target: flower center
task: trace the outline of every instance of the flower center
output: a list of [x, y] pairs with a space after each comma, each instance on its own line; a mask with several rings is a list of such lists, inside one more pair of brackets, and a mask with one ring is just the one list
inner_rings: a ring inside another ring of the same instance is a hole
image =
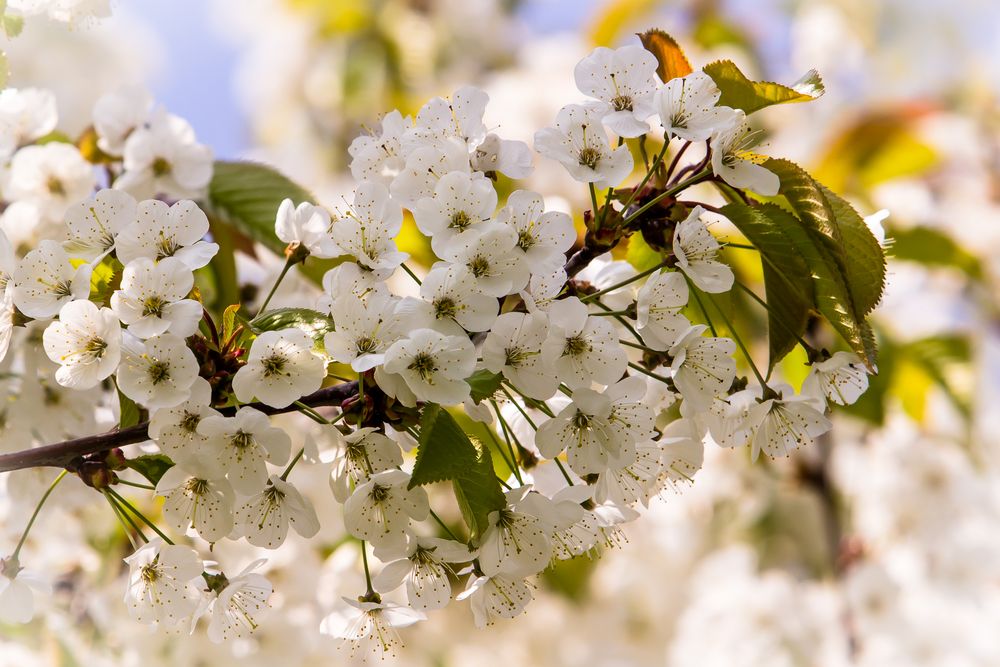
[[467, 266], [475, 278], [488, 277], [490, 273], [490, 264], [488, 260], [481, 255], [477, 255], [470, 259]]
[[172, 166], [168, 160], [162, 157], [156, 157], [152, 163], [152, 169], [154, 177], [161, 177], [170, 174], [172, 170]]
[[157, 255], [156, 259], [158, 260], [174, 255], [180, 247], [172, 236], [168, 237], [161, 232], [160, 237], [157, 242], [156, 247]]
[[55, 176], [50, 176], [46, 182], [46, 187], [50, 194], [57, 196], [64, 196], [66, 193], [65, 187], [61, 181]]
[[242, 430], [238, 430], [231, 438], [231, 446], [241, 451], [248, 449], [255, 444], [253, 435]]
[[371, 500], [376, 503], [381, 503], [387, 500], [391, 494], [390, 487], [383, 486], [376, 484], [374, 484], [370, 493]]
[[584, 412], [577, 411], [573, 418], [572, 422], [574, 426], [578, 429], [587, 429], [591, 421], [591, 417], [583, 413]]
[[442, 297], [433, 301], [433, 306], [436, 319], [441, 319], [454, 318], [458, 310], [457, 305], [451, 297]]
[[413, 358], [413, 361], [409, 364], [408, 369], [417, 373], [423, 381], [428, 382], [433, 375], [438, 370], [436, 365], [435, 358], [431, 355], [425, 352], [417, 353]]
[[517, 247], [523, 251], [528, 251], [537, 244], [537, 239], [527, 229], [518, 233]]
[[630, 96], [622, 94], [615, 97], [610, 101], [615, 111], [633, 111], [633, 102]]
[[371, 353], [378, 349], [379, 341], [372, 337], [362, 336], [356, 340], [356, 348], [359, 353], [364, 354]]
[[96, 359], [99, 359], [103, 357], [108, 346], [107, 342], [99, 337], [93, 337], [87, 341], [84, 347], [84, 353]]
[[148, 376], [153, 385], [157, 385], [169, 379], [170, 377], [170, 366], [168, 363], [161, 361], [153, 361], [148, 368]]
[[449, 228], [463, 231], [469, 227], [471, 223], [471, 219], [468, 213], [464, 211], [457, 211], [452, 214], [449, 225]]
[[593, 147], [588, 146], [581, 149], [578, 155], [578, 161], [580, 165], [585, 166], [591, 169], [596, 169], [602, 158], [600, 150]]
[[579, 356], [589, 351], [590, 346], [586, 339], [579, 335], [578, 335], [565, 339], [563, 356]]
[[190, 433], [196, 432], [197, 427], [201, 420], [201, 416], [199, 414], [185, 411], [183, 416], [179, 423], [180, 428], [184, 431]]
[[289, 360], [285, 356], [276, 353], [262, 360], [263, 372], [263, 377], [268, 378], [282, 374]]
[[143, 304], [143, 316], [150, 316], [161, 317], [166, 301], [159, 296], [152, 296], [147, 298]]
[[511, 347], [505, 349], [505, 365], [513, 367], [519, 366], [531, 355], [523, 349], [519, 347]]

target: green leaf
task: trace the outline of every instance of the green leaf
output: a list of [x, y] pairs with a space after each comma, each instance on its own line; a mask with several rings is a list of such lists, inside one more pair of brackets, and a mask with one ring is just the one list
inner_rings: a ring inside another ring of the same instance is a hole
[[237, 314], [241, 307], [241, 305], [237, 303], [228, 306], [223, 313], [221, 337], [223, 343], [228, 340], [236, 328]]
[[715, 82], [722, 93], [717, 105], [741, 109], [748, 114], [771, 105], [795, 102], [811, 101], [822, 95], [825, 91], [821, 78], [815, 70], [810, 70], [801, 79], [791, 86], [766, 81], [756, 82], [747, 78], [732, 61], [722, 60], [706, 65], [703, 69]]
[[120, 409], [119, 429], [123, 429], [139, 424], [141, 415], [138, 407], [134, 401], [118, 390], [118, 394]]
[[692, 68], [682, 49], [674, 39], [664, 31], [657, 29], [652, 29], [638, 35], [645, 49], [653, 54], [658, 62], [657, 73], [662, 82], [666, 82], [672, 79], [682, 77], [692, 73]]
[[151, 455], [143, 455], [128, 461], [127, 466], [139, 473], [155, 486], [166, 472], [175, 464], [170, 458], [162, 454], [153, 454]]
[[751, 207], [741, 203], [731, 203], [722, 208], [722, 212], [759, 251], [762, 264], [768, 312], [769, 367], [772, 368], [795, 347], [798, 338], [805, 333], [810, 314], [815, 308], [814, 292], [812, 284], [812, 271], [790, 237], [800, 224], [792, 214], [773, 204]]
[[641, 272], [649, 269], [663, 262], [663, 257], [661, 253], [651, 247], [644, 239], [641, 234], [635, 233], [628, 238], [628, 244], [626, 254], [626, 259], [637, 271]]
[[855, 352], [863, 358], [870, 370], [875, 369], [875, 351], [874, 338], [865, 323], [865, 317], [880, 300], [885, 284], [885, 253], [861, 217], [842, 199], [817, 182], [802, 169], [790, 161], [770, 159], [763, 165], [779, 176], [781, 184], [779, 192], [796, 215], [799, 225], [787, 225], [783, 230], [812, 271], [815, 303], [819, 311], [834, 327]]
[[297, 205], [303, 202], [315, 203], [314, 197], [307, 191], [270, 166], [259, 163], [245, 161], [235, 162], [219, 161], [214, 164], [213, 178], [209, 186], [208, 203], [211, 212], [254, 240], [261, 243], [279, 255], [283, 254], [286, 244], [277, 237], [274, 230], [276, 214], [281, 202], [288, 197]]
[[482, 401], [492, 398], [496, 392], [500, 389], [503, 378], [501, 374], [491, 372], [485, 369], [481, 369], [465, 380], [471, 386], [471, 398], [477, 404]]
[[895, 259], [910, 261], [933, 267], [951, 267], [961, 271], [974, 280], [982, 279], [983, 269], [979, 259], [956, 243], [954, 239], [938, 230], [927, 227], [915, 227], [907, 229], [894, 229], [889, 233], [892, 240], [891, 253]]
[[317, 311], [305, 308], [278, 308], [261, 314], [250, 321], [251, 328], [256, 332], [273, 331], [291, 328], [298, 328], [309, 334], [315, 339], [321, 338], [327, 333], [334, 330], [334, 322], [329, 316]]
[[452, 481], [456, 498], [473, 538], [481, 536], [488, 524], [489, 512], [500, 510], [506, 506], [506, 500], [495, 474], [491, 458], [486, 448], [470, 439], [450, 414], [439, 405], [428, 402], [424, 407], [421, 419], [417, 456], [409, 486], [411, 488], [441, 481]]

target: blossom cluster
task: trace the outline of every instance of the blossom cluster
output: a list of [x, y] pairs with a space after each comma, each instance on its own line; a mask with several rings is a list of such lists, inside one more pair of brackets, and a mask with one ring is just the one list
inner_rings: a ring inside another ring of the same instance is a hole
[[[41, 91], [5, 91], [0, 98], [6, 155], [4, 219], [32, 219], [40, 241], [26, 253], [0, 235], [5, 354], [16, 326], [27, 324], [23, 346], [10, 346], [24, 381], [16, 390], [25, 401], [33, 384], [90, 412], [54, 439], [94, 425], [93, 408], [113, 397], [148, 416], [148, 436], [170, 464], [153, 482], [167, 522], [178, 535], [210, 543], [244, 539], [256, 548], [277, 549], [292, 531], [308, 539], [322, 530], [316, 508], [294, 484], [292, 473], [300, 461], [329, 467], [331, 497], [342, 504], [344, 527], [361, 545], [367, 588], [330, 610], [319, 630], [385, 653], [399, 642], [394, 632], [457, 600], [467, 600], [479, 627], [520, 615], [532, 599], [532, 578], [556, 560], [575, 558], [615, 543], [620, 527], [672, 485], [690, 482], [703, 463], [705, 442], [783, 457], [831, 429], [827, 405], [852, 403], [867, 389], [867, 371], [855, 353], [815, 351], [802, 392], [764, 377], [713, 296], [733, 291], [738, 281], [709, 225], [718, 215], [709, 203], [677, 200], [709, 180], [742, 194], [775, 195], [780, 181], [751, 150], [754, 137], [743, 110], [718, 105], [722, 93], [710, 75], [700, 71], [661, 82], [653, 53], [632, 45], [596, 50], [576, 66], [577, 87], [590, 101], [565, 106], [533, 139], [536, 153], [560, 163], [593, 196], [582, 249], [570, 214], [548, 208], [541, 193], [515, 188], [500, 202], [503, 183], [529, 175], [534, 158], [531, 148], [491, 132], [484, 119], [489, 97], [472, 86], [427, 102], [414, 117], [389, 112], [373, 135], [356, 138], [349, 149], [356, 187], [350, 201], [334, 209], [286, 198], [275, 211], [274, 234], [286, 247], [286, 271], [303, 262], [340, 259], [324, 276], [314, 310], [328, 325], [318, 330], [292, 319], [280, 327], [264, 328], [270, 294], [255, 317], [237, 308], [221, 329], [193, 286], [219, 251], [204, 211], [213, 158], [185, 121], [154, 107], [146, 94], [131, 89], [101, 99], [94, 111], [92, 149], [56, 140], [38, 143], [56, 127], [51, 96]], [[273, 588], [256, 563], [231, 578], [150, 524], [158, 534], [130, 555], [126, 603], [138, 622], [192, 628], [207, 613], [212, 641], [246, 637], [260, 623]], [[501, 505], [487, 508], [485, 526], [469, 520], [467, 537], [440, 519], [404, 450], [430, 439], [429, 406], [443, 406], [481, 423], [500, 463], [488, 482], [503, 488]], [[600, 233], [625, 230], [668, 195], [680, 206], [659, 262], [641, 272], [611, 254]], [[73, 468], [143, 540], [144, 517], [115, 490], [124, 455], [114, 451]], [[294, 410], [322, 425], [324, 437], [293, 454], [292, 439], [269, 415]], [[437, 259], [418, 277], [397, 242], [408, 215]], [[662, 136], [662, 150], [634, 187], [620, 187], [637, 169], [629, 139]], [[333, 416], [317, 398], [333, 385], [347, 388]], [[680, 167], [679, 157], [693, 144], [703, 146], [700, 161]], [[12, 583], [22, 576], [16, 551], [2, 575]], [[668, 171], [663, 159], [674, 138], [684, 143]], [[717, 328], [705, 303], [715, 304], [729, 335]], [[757, 381], [741, 376], [737, 349]], [[35, 352], [28, 334], [39, 335], [44, 356]]]

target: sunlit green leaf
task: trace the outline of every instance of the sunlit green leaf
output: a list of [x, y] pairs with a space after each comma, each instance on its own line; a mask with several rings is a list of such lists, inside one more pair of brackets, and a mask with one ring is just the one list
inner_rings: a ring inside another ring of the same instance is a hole
[[810, 70], [798, 81], [790, 86], [766, 81], [756, 82], [747, 78], [734, 63], [728, 60], [720, 60], [705, 66], [704, 71], [711, 76], [722, 93], [718, 105], [741, 109], [748, 114], [771, 105], [795, 102], [802, 102], [814, 100], [823, 94], [825, 90], [821, 79], [815, 70]]
[[329, 316], [317, 311], [305, 308], [280, 308], [271, 310], [254, 317], [250, 322], [250, 326], [256, 333], [280, 330], [290, 328], [296, 328], [309, 334], [315, 339], [320, 338], [334, 329], [333, 321]]
[[155, 486], [166, 472], [175, 464], [170, 458], [162, 454], [152, 454], [137, 457], [128, 461], [127, 466], [139, 473]]

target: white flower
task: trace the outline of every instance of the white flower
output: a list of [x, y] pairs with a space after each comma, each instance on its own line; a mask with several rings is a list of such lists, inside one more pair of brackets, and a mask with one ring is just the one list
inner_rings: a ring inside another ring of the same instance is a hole
[[196, 198], [203, 194], [211, 179], [213, 171], [213, 157], [211, 149], [197, 142], [194, 131], [186, 120], [160, 110], [141, 126], [133, 130], [125, 141], [123, 155], [124, 172], [114, 182], [114, 188], [126, 190], [138, 198], [150, 198], [160, 195], [176, 198]]
[[414, 147], [431, 144], [459, 143], [468, 147], [478, 146], [486, 137], [486, 128], [483, 118], [489, 98], [485, 92], [473, 86], [464, 86], [455, 91], [450, 100], [442, 97], [435, 97], [425, 103], [418, 113], [413, 127], [403, 138], [404, 145]]
[[269, 418], [259, 410], [244, 406], [239, 409], [233, 417], [211, 416], [201, 419], [197, 431], [208, 438], [208, 452], [205, 459], [213, 471], [228, 472], [228, 478], [236, 491], [246, 495], [255, 494], [263, 488], [268, 478], [266, 463], [270, 462], [275, 465], [284, 465], [289, 459], [291, 447], [290, 437], [282, 430], [271, 426]]
[[117, 156], [122, 154], [127, 137], [145, 122], [152, 108], [153, 101], [149, 92], [140, 86], [126, 86], [115, 92], [102, 95], [95, 103], [92, 116], [95, 130], [98, 135], [98, 147], [106, 153]]
[[109, 16], [111, 11], [109, 0], [8, 0], [7, 7], [18, 11], [26, 15], [39, 15], [45, 13], [51, 20], [72, 24], [88, 18], [103, 18]]
[[212, 642], [219, 643], [235, 638], [243, 639], [249, 636], [259, 625], [260, 617], [268, 610], [268, 601], [273, 590], [271, 583], [262, 575], [252, 572], [265, 561], [259, 560], [248, 566], [238, 576], [228, 580], [228, 584], [211, 603], [212, 616], [208, 629], [208, 637]]
[[403, 118], [399, 111], [395, 110], [382, 117], [381, 130], [378, 135], [356, 137], [347, 149], [352, 158], [350, 168], [354, 179], [358, 181], [376, 181], [388, 186], [405, 165], [405, 158], [401, 144], [401, 139], [405, 131], [413, 125], [410, 117]]
[[190, 293], [194, 283], [193, 273], [183, 262], [173, 257], [167, 257], [157, 262], [148, 258], [140, 257], [127, 264], [123, 271], [119, 290], [113, 293], [110, 300], [111, 308], [128, 328], [129, 333], [140, 338], [147, 338], [168, 332], [182, 338], [190, 336], [196, 332], [202, 316], [203, 307], [199, 302], [185, 297]]
[[762, 196], [772, 196], [777, 195], [780, 185], [778, 176], [761, 165], [767, 158], [750, 151], [754, 143], [755, 133], [750, 129], [744, 113], [740, 110], [735, 110], [730, 123], [716, 130], [711, 137], [712, 151], [711, 161], [713, 173], [735, 188], [751, 190]]
[[68, 255], [59, 243], [49, 240], [43, 240], [19, 262], [12, 276], [14, 303], [22, 313], [34, 318], [46, 318], [54, 316], [64, 306], [74, 300], [86, 299], [90, 291], [91, 266], [85, 264], [74, 268]]
[[93, 190], [96, 180], [92, 165], [86, 161], [74, 145], [60, 142], [52, 142], [42, 145], [31, 145], [17, 151], [11, 161], [8, 181], [4, 193], [4, 198], [9, 201], [22, 201], [34, 204], [44, 219], [55, 221], [60, 220], [71, 205], [87, 198]]
[[505, 379], [519, 391], [536, 400], [547, 400], [556, 392], [560, 380], [555, 368], [554, 348], [543, 345], [548, 337], [548, 322], [544, 313], [530, 314], [511, 312], [502, 315], [498, 318], [483, 343], [482, 354], [484, 367], [494, 373], [503, 373]]
[[15, 318], [17, 314], [14, 306], [13, 293], [13, 288], [6, 288], [0, 294], [0, 361], [6, 358], [15, 326]]
[[238, 400], [245, 403], [256, 399], [274, 408], [283, 408], [302, 397], [319, 389], [326, 374], [326, 365], [322, 358], [313, 352], [313, 338], [302, 329], [290, 328], [277, 331], [266, 331], [257, 336], [250, 349], [246, 364], [237, 371], [232, 381], [232, 388]]
[[771, 457], [786, 456], [799, 447], [811, 443], [815, 438], [832, 429], [832, 423], [812, 405], [808, 398], [794, 395], [790, 398], [769, 398], [750, 408], [748, 418], [752, 431], [750, 440], [752, 448], [751, 458], [755, 461], [762, 451]]
[[495, 211], [497, 203], [497, 195], [490, 180], [478, 174], [474, 176], [462, 171], [455, 171], [442, 176], [435, 186], [432, 196], [420, 199], [413, 210], [414, 219], [421, 232], [430, 237], [434, 251], [439, 254], [452, 239], [490, 219]]
[[110, 189], [102, 189], [93, 198], [76, 204], [69, 208], [65, 216], [65, 222], [69, 232], [69, 240], [63, 243], [64, 247], [71, 256], [84, 259], [90, 262], [101, 259], [114, 248], [117, 235], [128, 225], [137, 220], [137, 202], [127, 193]]
[[431, 329], [417, 329], [405, 338], [394, 343], [386, 353], [383, 367], [386, 372], [400, 375], [407, 386], [419, 399], [444, 404], [459, 404], [469, 395], [470, 387], [465, 381], [475, 370], [476, 356], [474, 346], [466, 336], [445, 336]]
[[194, 612], [197, 606], [195, 580], [200, 578], [203, 571], [203, 563], [194, 550], [185, 546], [164, 544], [161, 539], [155, 538], [124, 559], [130, 569], [128, 586], [125, 596], [125, 601], [133, 618], [140, 623], [153, 624], [176, 625]]
[[627, 355], [619, 343], [614, 327], [606, 318], [588, 315], [586, 307], [576, 296], [556, 301], [549, 308], [550, 333], [543, 350], [554, 357], [558, 377], [571, 388], [588, 386], [593, 382], [605, 385], [612, 384], [623, 375], [627, 367]]
[[615, 187], [626, 178], [633, 168], [633, 159], [626, 145], [612, 149], [608, 142], [608, 138], [601, 123], [604, 104], [594, 103], [584, 105], [572, 104], [563, 107], [557, 116], [555, 128], [545, 128], [535, 133], [535, 150], [542, 155], [561, 162], [576, 181], [594, 184], [598, 188]]
[[275, 220], [275, 232], [278, 238], [287, 244], [299, 244], [305, 247], [311, 255], [321, 258], [332, 258], [341, 254], [330, 233], [331, 222], [329, 213], [325, 209], [307, 202], [302, 202], [296, 207], [291, 199], [286, 198], [280, 203]]
[[633, 505], [640, 502], [647, 507], [650, 498], [658, 492], [657, 483], [662, 471], [661, 450], [656, 441], [648, 440], [636, 444], [633, 456], [620, 460], [616, 457], [609, 457], [607, 470], [599, 474], [594, 487], [594, 501], [599, 504], [610, 503], [618, 505]]
[[334, 314], [336, 329], [326, 334], [324, 338], [324, 349], [332, 359], [341, 363], [349, 363], [356, 372], [365, 372], [383, 363], [385, 352], [403, 333], [402, 323], [396, 312], [394, 298], [386, 294], [372, 295], [365, 301], [349, 292], [333, 300], [329, 311]]
[[169, 456], [177, 463], [192, 462], [204, 453], [206, 437], [197, 431], [197, 426], [203, 418], [210, 416], [219, 416], [220, 413], [211, 407], [211, 386], [205, 378], [197, 377], [190, 387], [188, 399], [174, 406], [162, 407], [153, 411], [150, 417], [149, 436], [156, 441], [161, 451]]
[[645, 393], [645, 383], [639, 378], [631, 377], [608, 387], [603, 394], [584, 388], [579, 388], [574, 391], [571, 403], [556, 415], [539, 426], [535, 440], [541, 454], [550, 459], [557, 457], [563, 450], [567, 450], [571, 469], [581, 476], [605, 471], [612, 461], [621, 469], [635, 462], [635, 443], [653, 437], [654, 415], [652, 409], [641, 403]]
[[471, 163], [474, 170], [488, 175], [499, 172], [513, 179], [522, 179], [528, 177], [533, 169], [533, 154], [530, 148], [524, 142], [512, 140], [503, 140], [493, 133], [489, 133], [476, 148], [471, 157]]
[[35, 573], [21, 568], [16, 559], [0, 559], [0, 622], [7, 624], [24, 624], [30, 622], [34, 614], [35, 607], [33, 591], [46, 595], [51, 595], [51, 585]]
[[521, 501], [530, 493], [530, 487], [520, 487], [507, 492], [508, 507], [498, 511], [491, 511], [488, 516], [488, 526], [482, 536], [478, 557], [483, 574], [490, 576], [501, 574], [513, 577], [525, 577], [538, 573], [548, 565], [552, 554], [552, 546], [543, 523], [538, 517], [526, 512], [521, 506]]
[[840, 405], [851, 405], [868, 389], [868, 375], [859, 356], [851, 352], [838, 351], [826, 360], [814, 362], [802, 386], [802, 395], [815, 398], [828, 400]]
[[54, 376], [60, 385], [76, 389], [91, 389], [111, 375], [117, 369], [121, 355], [121, 332], [119, 320], [110, 309], [98, 307], [90, 301], [80, 299], [64, 305], [59, 312], [59, 321], [50, 324], [43, 333], [43, 346], [49, 359], [61, 365]]
[[371, 475], [401, 467], [403, 460], [399, 445], [383, 434], [370, 427], [362, 427], [345, 436], [337, 438], [337, 448], [332, 462], [330, 484], [334, 497], [343, 504], [351, 494], [351, 488], [368, 480]]
[[696, 71], [686, 76], [671, 79], [656, 94], [655, 104], [664, 130], [667, 134], [695, 142], [708, 140], [716, 130], [732, 122], [734, 110], [728, 107], [715, 106], [721, 96], [721, 92], [713, 79], [703, 71]]
[[470, 599], [470, 605], [476, 626], [482, 628], [493, 624], [498, 618], [513, 619], [522, 613], [533, 598], [531, 588], [524, 579], [499, 574], [491, 577], [483, 576], [470, 578], [466, 590], [457, 596], [457, 600]]
[[420, 487], [407, 489], [410, 475], [400, 470], [393, 469], [374, 474], [364, 483], [358, 486], [344, 504], [344, 526], [349, 533], [356, 537], [370, 542], [378, 548], [402, 548], [405, 544], [411, 519], [421, 521], [427, 518], [429, 509], [426, 491]]
[[695, 206], [683, 222], [676, 226], [673, 238], [673, 253], [676, 257], [677, 267], [702, 291], [710, 293], [726, 292], [732, 288], [734, 281], [734, 275], [730, 267], [716, 259], [720, 245], [699, 217], [705, 210], [700, 206]]
[[394, 650], [402, 645], [396, 629], [409, 626], [427, 618], [423, 613], [409, 608], [387, 602], [353, 600], [343, 597], [345, 604], [334, 610], [321, 621], [320, 632], [327, 635], [343, 639], [353, 644], [352, 656], [359, 650], [365, 661], [369, 655], [384, 660], [386, 655], [394, 655]]
[[689, 288], [682, 274], [674, 271], [663, 272], [657, 269], [647, 280], [638, 293], [637, 302], [637, 318], [638, 330], [647, 346], [657, 350], [667, 350], [675, 344], [680, 336], [690, 328], [691, 324], [679, 311], [687, 304], [689, 297]]
[[383, 298], [389, 297], [389, 291], [385, 283], [380, 280], [373, 271], [362, 269], [356, 262], [346, 261], [325, 272], [322, 280], [323, 292], [317, 303], [317, 309], [335, 315], [334, 301], [348, 295], [352, 295], [360, 300], [366, 301], [376, 295]]
[[151, 337], [144, 341], [131, 336], [126, 336], [123, 347], [122, 362], [117, 371], [118, 387], [125, 395], [151, 409], [174, 406], [186, 400], [190, 395], [190, 389], [197, 378], [199, 367], [194, 355], [181, 337], [167, 333]]
[[559, 267], [556, 271], [549, 273], [533, 273], [526, 288], [518, 294], [524, 299], [526, 307], [529, 312], [546, 312], [562, 292], [567, 280], [567, 276], [563, 267]]
[[664, 430], [659, 442], [661, 456], [662, 474], [666, 481], [675, 485], [681, 483], [692, 483], [694, 476], [704, 463], [704, 446], [703, 433], [692, 419], [683, 418], [674, 420]]
[[646, 134], [649, 129], [647, 119], [656, 112], [653, 101], [658, 85], [656, 56], [640, 45], [627, 45], [616, 49], [599, 47], [577, 64], [574, 71], [576, 85], [584, 94], [607, 103], [610, 109], [603, 119], [604, 124], [621, 137], [638, 137]]
[[234, 525], [233, 509], [235, 497], [231, 484], [225, 477], [201, 464], [199, 458], [174, 466], [167, 470], [156, 485], [156, 494], [164, 498], [163, 512], [166, 519], [177, 531], [186, 532], [192, 526], [201, 538], [211, 543], [217, 542], [231, 533]]
[[452, 172], [460, 171], [469, 172], [470, 168], [467, 150], [465, 144], [460, 142], [445, 142], [433, 146], [425, 145], [415, 148], [407, 156], [404, 167], [393, 180], [390, 186], [391, 197], [402, 206], [412, 211], [421, 199], [433, 196], [437, 184], [441, 177]]
[[723, 395], [730, 386], [735, 376], [736, 364], [733, 355], [736, 349], [736, 344], [732, 339], [721, 337], [703, 337], [702, 333], [708, 328], [702, 324], [691, 327], [670, 349], [669, 353], [673, 359], [671, 367], [673, 382], [685, 401], [697, 410], [707, 409], [715, 398]]
[[318, 518], [312, 504], [291, 484], [273, 474], [264, 489], [249, 499], [236, 511], [235, 521], [238, 534], [245, 536], [250, 544], [275, 550], [284, 543], [290, 526], [304, 538], [310, 538], [318, 532], [320, 527]]
[[532, 275], [539, 274], [549, 274], [561, 268], [565, 262], [565, 254], [572, 246], [577, 237], [571, 217], [566, 213], [554, 211], [545, 212], [541, 194], [526, 190], [517, 190], [508, 197], [505, 207], [497, 215], [497, 222], [508, 225], [513, 228], [517, 235], [516, 249], [524, 254], [525, 265]]
[[203, 240], [209, 229], [208, 219], [204, 213], [192, 200], [181, 200], [170, 206], [158, 200], [149, 200], [138, 203], [138, 220], [122, 230], [117, 239], [116, 250], [118, 258], [125, 265], [141, 257], [158, 260], [168, 257], [176, 257], [192, 270], [204, 267], [218, 251], [218, 245]]
[[[475, 557], [475, 552], [470, 552], [468, 546], [457, 541], [428, 537], [410, 537], [404, 557], [388, 563], [373, 579], [374, 588], [381, 592], [388, 592], [397, 588], [405, 582], [408, 602], [413, 609], [431, 610], [445, 608], [451, 599], [451, 584], [448, 575], [455, 576], [449, 563], [465, 563]], [[384, 560], [383, 554], [375, 554]]]
[[442, 259], [465, 267], [468, 278], [485, 294], [495, 297], [500, 297], [520, 291], [527, 284], [529, 273], [525, 264], [523, 254], [516, 251], [517, 235], [511, 227], [494, 222], [489, 222], [454, 238], [441, 252]]
[[464, 335], [465, 331], [475, 332], [488, 331], [496, 320], [499, 307], [498, 298], [483, 293], [469, 277], [465, 267], [438, 262], [424, 279], [420, 288], [421, 299], [405, 298], [399, 305], [396, 312], [412, 328], [432, 328], [446, 335]]
[[715, 398], [707, 412], [703, 410], [695, 410], [686, 402], [682, 402], [680, 408], [683, 416], [697, 423], [708, 430], [713, 441], [721, 447], [730, 448], [747, 445], [752, 433], [752, 425], [749, 420], [749, 409], [757, 404], [754, 389], [745, 389], [723, 398]]
[[371, 271], [376, 280], [386, 280], [397, 267], [410, 256], [398, 250], [395, 239], [399, 235], [402, 224], [402, 211], [399, 205], [390, 198], [387, 188], [379, 182], [362, 182], [356, 189], [352, 206], [346, 214], [335, 220], [331, 228], [332, 238], [342, 254], [352, 255], [360, 265]]
[[48, 134], [56, 128], [58, 117], [55, 95], [49, 90], [38, 88], [6, 88], [0, 94], [0, 154], [5, 158], [9, 157], [19, 146], [27, 144]]

